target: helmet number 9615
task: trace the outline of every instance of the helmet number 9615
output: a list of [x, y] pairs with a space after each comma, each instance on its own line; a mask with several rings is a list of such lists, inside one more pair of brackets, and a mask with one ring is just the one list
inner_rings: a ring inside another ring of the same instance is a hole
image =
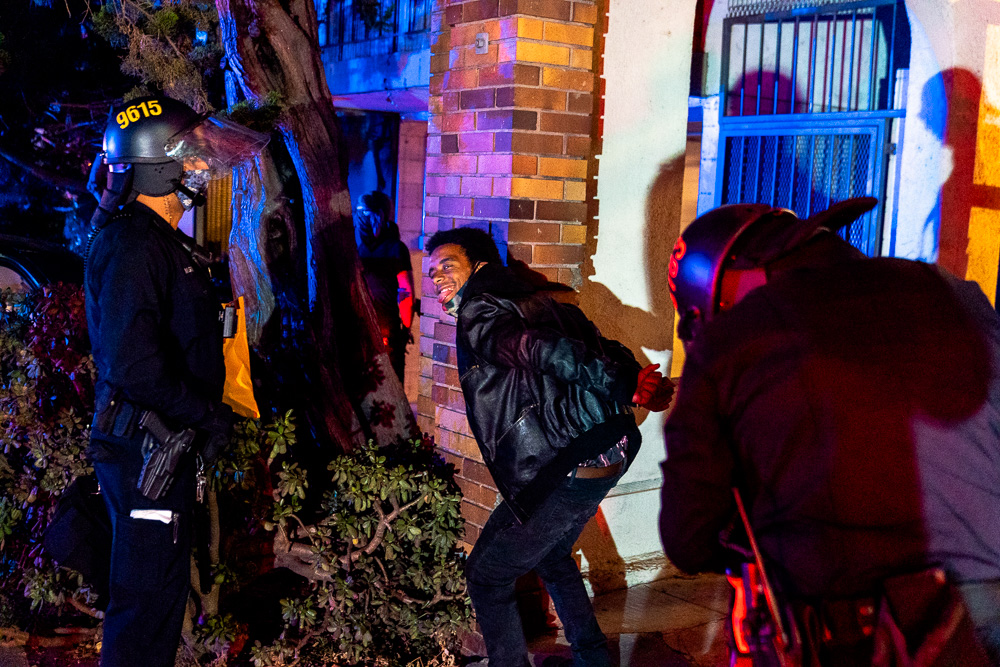
[[149, 100], [128, 107], [115, 116], [121, 130], [127, 128], [129, 124], [138, 121], [140, 118], [160, 115], [162, 112], [162, 108], [157, 100]]

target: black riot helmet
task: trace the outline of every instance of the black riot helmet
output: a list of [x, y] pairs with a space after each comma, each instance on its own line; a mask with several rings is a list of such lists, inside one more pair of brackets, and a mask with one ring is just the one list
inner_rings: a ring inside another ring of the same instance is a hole
[[684, 230], [674, 246], [668, 269], [668, 285], [678, 318], [678, 337], [685, 342], [693, 340], [703, 326], [718, 313], [732, 307], [752, 290], [766, 283], [771, 270], [780, 265], [783, 259], [819, 232], [836, 230], [854, 221], [877, 205], [877, 199], [862, 197], [841, 202], [805, 220], [799, 219], [792, 211], [763, 204], [735, 204], [718, 207], [697, 218]]
[[[235, 166], [259, 153], [268, 142], [268, 137], [226, 119], [197, 113], [185, 104], [164, 96], [149, 96], [131, 100], [112, 108], [104, 137], [104, 148], [91, 172], [88, 187], [98, 198], [99, 203], [92, 219], [92, 228], [101, 229], [121, 205], [135, 198], [137, 194], [159, 197], [176, 193], [185, 210], [204, 202], [204, 193], [210, 180], [227, 176]], [[107, 168], [107, 176], [102, 173], [102, 166]]]
[[132, 166], [132, 189], [137, 193], [155, 197], [168, 195], [178, 190], [183, 176], [183, 163], [168, 155], [166, 149], [168, 142], [202, 122], [205, 118], [183, 103], [164, 96], [151, 96], [131, 100], [112, 109], [104, 137], [104, 161], [113, 173], [123, 171]]

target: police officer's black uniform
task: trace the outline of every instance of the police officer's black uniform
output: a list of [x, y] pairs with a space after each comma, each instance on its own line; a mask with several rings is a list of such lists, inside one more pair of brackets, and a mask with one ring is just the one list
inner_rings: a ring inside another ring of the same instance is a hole
[[[111, 170], [94, 223], [85, 278], [88, 326], [98, 377], [90, 453], [113, 526], [109, 605], [105, 616], [101, 667], [170, 667], [174, 662], [190, 588], [192, 516], [195, 499], [195, 451], [209, 458], [224, 446], [232, 429], [232, 411], [222, 403], [225, 376], [219, 303], [201, 254], [191, 240], [141, 201], [165, 206], [163, 217], [194, 205], [213, 165], [229, 169], [228, 159], [242, 159], [223, 133], [232, 131], [237, 140], [255, 139], [245, 128], [227, 129], [226, 121], [205, 118], [179, 102], [161, 97], [135, 99], [114, 110], [105, 134], [103, 161]], [[154, 412], [170, 430], [194, 429], [197, 434], [192, 451], [182, 456], [167, 492], [153, 501], [137, 489], [146, 451], [156, 445], [139, 425], [144, 411]], [[210, 154], [213, 136], [230, 154]], [[195, 147], [203, 153], [181, 152]], [[134, 201], [139, 193], [150, 199]]]
[[[86, 288], [88, 324], [98, 373], [96, 422], [92, 434], [91, 455], [114, 526], [110, 603], [105, 616], [102, 665], [173, 665], [190, 584], [191, 516], [194, 502], [194, 456], [186, 457], [171, 489], [157, 502], [144, 497], [136, 487], [144, 457], [141, 450], [144, 434], [137, 426], [140, 410], [151, 408], [175, 428], [199, 425], [221, 400], [225, 376], [218, 306], [207, 271], [191, 258], [167, 222], [138, 202], [126, 206], [94, 239], [87, 263]], [[144, 508], [170, 511], [169, 522], [129, 516]]]
[[[677, 401], [664, 429], [667, 448], [660, 522], [665, 551], [675, 565], [688, 572], [723, 569], [734, 561], [719, 535], [729, 532], [737, 509], [731, 488], [738, 486], [773, 582], [787, 601], [810, 610], [801, 630], [824, 665], [871, 664], [882, 595], [913, 650], [931, 636], [940, 651], [968, 650], [956, 664], [973, 665], [984, 657], [959, 635], [960, 625], [941, 622], [922, 608], [925, 596], [946, 599], [949, 593], [924, 570], [941, 567], [964, 594], [974, 622], [1000, 665], [999, 614], [976, 600], [1000, 600], [1000, 444], [1000, 320], [977, 285], [960, 281], [927, 264], [891, 258], [867, 259], [830, 231], [764, 206], [737, 205], [712, 211], [690, 225], [675, 248], [671, 277], [687, 353]], [[740, 294], [740, 280], [757, 287]], [[929, 611], [944, 614], [945, 604]]]

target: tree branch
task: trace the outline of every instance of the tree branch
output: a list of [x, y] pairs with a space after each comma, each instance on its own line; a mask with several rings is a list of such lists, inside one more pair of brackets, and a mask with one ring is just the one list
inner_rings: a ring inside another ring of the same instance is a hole
[[[173, 50], [178, 58], [187, 62], [187, 57], [182, 53], [168, 35], [163, 34], [163, 38]], [[128, 4], [132, 6], [144, 15], [148, 20], [152, 20], [152, 15], [136, 2], [128, 2]], [[120, 16], [125, 17], [124, 11], [121, 11]], [[130, 24], [135, 25], [134, 23], [126, 18]], [[126, 3], [123, 1], [122, 6]]]
[[391, 583], [385, 567], [381, 560], [377, 557], [374, 557], [375, 562], [376, 562], [381, 570], [384, 580], [387, 586], [391, 585]]
[[368, 541], [364, 548], [356, 552], [350, 553], [340, 558], [341, 562], [345, 565], [349, 562], [355, 561], [360, 557], [362, 553], [369, 555], [373, 553], [381, 544], [383, 540], [385, 532], [393, 521], [403, 512], [417, 504], [421, 498], [421, 496], [400, 507], [395, 496], [391, 496], [390, 501], [394, 508], [390, 515], [385, 515], [380, 505], [376, 503], [373, 508], [379, 516], [379, 525], [371, 539]]
[[0, 147], [0, 157], [15, 166], [21, 169], [37, 179], [57, 188], [64, 189], [80, 195], [85, 195], [89, 194], [84, 183], [64, 177], [48, 170], [40, 169], [26, 162], [25, 162]]
[[314, 527], [306, 526], [302, 520], [294, 513], [290, 515], [300, 526], [299, 535], [309, 539], [310, 543], [315, 546], [315, 541], [312, 536], [315, 531]]
[[[332, 581], [332, 574], [318, 570], [319, 557], [309, 545], [293, 542], [284, 528], [279, 526], [274, 539], [273, 546], [277, 567], [286, 567], [296, 573], [312, 581]], [[349, 544], [347, 552], [336, 559], [343, 568], [348, 568], [363, 555], [371, 555], [382, 544], [386, 531], [390, 528], [391, 524], [399, 515], [417, 504], [422, 495], [400, 507], [395, 496], [391, 496], [390, 501], [394, 508], [387, 516], [379, 503], [372, 505], [379, 518], [379, 523], [374, 534], [363, 547], [355, 551]], [[305, 534], [312, 541], [311, 535], [312, 530], [293, 514], [301, 529], [297, 532]], [[441, 597], [440, 593], [429, 603], [450, 599], [452, 597]], [[388, 583], [389, 579], [386, 571], [380, 560], [376, 558]]]
[[308, 545], [292, 542], [283, 528], [279, 527], [274, 538], [273, 547], [276, 567], [285, 567], [311, 581], [332, 581], [332, 573], [319, 571], [317, 567], [318, 557]]
[[99, 619], [104, 619], [104, 612], [92, 608], [71, 596], [66, 598], [67, 602], [78, 611], [94, 618]]

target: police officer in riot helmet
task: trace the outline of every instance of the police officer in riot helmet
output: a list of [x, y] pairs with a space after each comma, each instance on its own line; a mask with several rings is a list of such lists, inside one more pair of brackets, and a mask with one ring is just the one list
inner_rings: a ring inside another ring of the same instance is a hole
[[[227, 442], [234, 422], [232, 410], [222, 402], [225, 373], [218, 299], [213, 294], [205, 253], [176, 227], [183, 213], [201, 201], [209, 179], [222, 174], [263, 147], [267, 138], [222, 119], [204, 116], [163, 95], [130, 100], [112, 110], [104, 138], [102, 161], [108, 170], [88, 250], [85, 281], [87, 319], [98, 376], [94, 423], [89, 451], [113, 525], [110, 597], [105, 617], [101, 661], [102, 667], [173, 666], [190, 587], [191, 516], [196, 497], [196, 466], [214, 459]], [[148, 497], [138, 488], [145, 460], [161, 444], [144, 426], [146, 415], [154, 415], [171, 433], [192, 429], [196, 437], [158, 497]]]
[[865, 665], [1000, 665], [1000, 358], [1000, 318], [980, 289], [932, 265], [897, 258], [867, 258], [836, 234], [878, 203], [867, 197], [844, 202], [806, 220], [767, 205], [726, 205], [697, 218], [681, 235], [672, 254], [668, 280], [686, 356], [675, 405], [666, 422], [660, 531], [665, 554], [684, 572], [729, 571], [747, 605], [734, 605], [733, 648], [752, 664]]

